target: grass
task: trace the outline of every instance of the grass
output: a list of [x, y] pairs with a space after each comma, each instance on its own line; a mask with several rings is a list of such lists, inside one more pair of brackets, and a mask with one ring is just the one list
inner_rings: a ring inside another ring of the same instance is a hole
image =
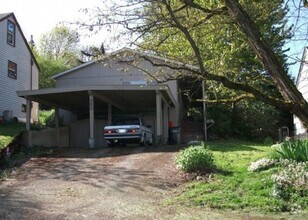
[[[0, 150], [6, 147], [14, 138], [17, 135], [21, 132], [26, 130], [26, 125], [23, 123], [14, 123], [10, 124], [0, 124]], [[44, 126], [51, 125], [49, 124], [53, 123], [53, 118], [54, 110], [48, 110], [44, 111], [40, 111], [40, 117], [41, 125]], [[33, 126], [34, 129], [35, 127], [35, 125], [31, 125]]]
[[307, 209], [307, 198], [298, 197], [296, 201], [283, 201], [272, 196], [273, 188], [273, 184], [270, 176], [276, 172], [278, 168], [272, 168], [268, 170], [260, 172], [249, 172], [247, 169], [251, 162], [264, 157], [269, 157], [273, 149], [268, 146], [243, 142], [233, 141], [227, 142], [213, 142], [207, 144], [213, 153], [216, 165], [220, 171], [214, 173], [214, 178], [207, 182], [193, 181], [185, 185], [182, 192], [169, 202], [185, 204], [189, 206], [203, 206], [211, 208], [244, 211], [256, 211], [262, 213], [288, 211], [288, 207], [293, 205], [290, 203], [298, 204], [302, 207]]
[[7, 146], [13, 139], [14, 137], [20, 133], [20, 132], [25, 130], [25, 124], [21, 123], [15, 123], [13, 124], [0, 124], [0, 150]]

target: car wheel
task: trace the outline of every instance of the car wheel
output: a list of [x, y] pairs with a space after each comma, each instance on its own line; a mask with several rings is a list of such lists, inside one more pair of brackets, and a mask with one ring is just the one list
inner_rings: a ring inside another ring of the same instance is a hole
[[145, 146], [146, 144], [146, 136], [145, 134], [142, 140], [142, 142], [140, 142], [140, 146]]
[[125, 147], [126, 145], [126, 143], [121, 143], [120, 145], [121, 147]]
[[151, 135], [151, 137], [148, 143], [151, 147], [153, 144], [153, 135]]
[[108, 143], [108, 147], [114, 147], [115, 145], [115, 143], [111, 142], [112, 143]]

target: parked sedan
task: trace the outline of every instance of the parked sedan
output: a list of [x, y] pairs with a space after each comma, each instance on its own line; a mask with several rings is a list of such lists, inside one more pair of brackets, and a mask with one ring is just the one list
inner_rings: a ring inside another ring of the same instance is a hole
[[130, 117], [126, 118], [119, 118], [115, 119], [111, 125], [107, 126], [104, 127], [104, 138], [107, 142], [109, 147], [118, 144], [126, 145], [128, 143], [137, 143], [141, 145], [139, 146], [144, 146], [147, 144], [152, 145], [153, 141], [153, 134], [150, 126], [148, 126], [145, 124], [143, 119], [138, 117]]

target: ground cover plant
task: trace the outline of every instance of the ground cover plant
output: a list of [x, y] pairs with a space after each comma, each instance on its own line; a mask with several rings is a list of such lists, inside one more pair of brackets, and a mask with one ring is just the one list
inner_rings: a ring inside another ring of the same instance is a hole
[[[303, 185], [299, 184], [303, 179], [301, 174], [294, 174], [295, 170], [299, 171], [303, 174], [308, 168], [302, 165], [298, 166], [294, 165], [289, 167], [287, 171], [282, 171], [283, 162], [279, 162], [278, 158], [272, 159], [271, 156], [275, 150], [270, 146], [237, 141], [228, 141], [224, 142], [211, 142], [206, 144], [212, 152], [217, 170], [213, 174], [211, 179], [200, 181], [193, 181], [188, 183], [181, 189], [182, 191], [173, 199], [169, 201], [182, 204], [202, 206], [210, 208], [223, 209], [227, 209], [241, 211], [266, 213], [271, 212], [300, 212], [306, 214], [308, 201], [307, 196], [304, 194]], [[279, 194], [286, 197], [277, 196], [277, 190], [281, 189], [280, 176], [286, 175], [286, 172], [293, 173], [288, 180], [298, 183], [295, 188], [293, 187], [285, 193]]]

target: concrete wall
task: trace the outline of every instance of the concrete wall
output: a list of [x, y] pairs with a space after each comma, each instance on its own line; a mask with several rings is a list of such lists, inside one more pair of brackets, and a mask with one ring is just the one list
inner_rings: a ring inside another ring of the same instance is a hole
[[56, 147], [54, 146], [61, 147], [69, 147], [69, 128], [67, 127], [61, 127], [59, 128], [50, 128], [38, 131], [32, 130], [24, 132], [23, 137], [23, 144], [27, 146], [31, 146], [36, 145], [40, 146], [41, 145], [47, 147]]
[[[26, 119], [26, 112], [22, 112], [22, 104], [26, 105], [26, 100], [17, 96], [16, 91], [21, 90], [27, 90], [34, 89], [38, 89], [38, 78], [39, 72], [38, 68], [35, 63], [31, 64], [32, 57], [30, 52], [24, 39], [21, 31], [18, 27], [17, 22], [12, 15], [7, 19], [1, 21], [0, 24], [0, 115], [2, 115], [4, 111], [8, 110], [13, 111], [13, 116], [22, 119]], [[8, 19], [15, 24], [15, 48], [7, 43], [7, 21]], [[8, 62], [9, 60], [17, 64], [17, 79], [15, 79], [8, 77]], [[31, 115], [32, 119], [37, 120], [38, 103], [33, 103]], [[32, 86], [31, 83], [31, 70], [32, 72]]]
[[73, 122], [77, 121], [77, 115], [69, 111], [61, 109], [59, 109], [59, 118], [60, 120], [63, 124], [60, 126], [69, 126], [71, 122]]
[[[70, 123], [70, 147], [89, 147], [89, 135], [90, 137], [89, 130], [89, 119], [83, 119], [85, 120], [80, 120]], [[95, 147], [103, 147], [107, 146], [107, 144], [103, 137], [103, 127], [107, 125], [107, 121], [103, 120], [97, 120], [96, 118], [94, 128], [95, 129], [94, 133], [95, 143]]]

